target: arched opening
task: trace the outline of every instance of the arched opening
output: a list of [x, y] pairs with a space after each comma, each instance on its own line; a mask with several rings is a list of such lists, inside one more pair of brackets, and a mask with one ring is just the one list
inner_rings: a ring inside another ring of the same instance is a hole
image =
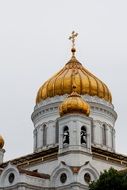
[[56, 138], [55, 142], [58, 143], [59, 143], [59, 127], [58, 122], [57, 120], [55, 127]]
[[35, 129], [34, 132], [34, 147], [36, 150], [37, 146], [37, 129]]
[[47, 142], [47, 128], [45, 123], [43, 126], [43, 146], [46, 146]]
[[106, 125], [104, 123], [102, 126], [102, 141], [103, 145], [106, 145]]
[[82, 145], [87, 146], [87, 131], [85, 126], [82, 126], [81, 129], [80, 136], [80, 140]]
[[69, 130], [68, 126], [65, 126], [63, 130], [63, 145], [68, 145], [69, 143]]
[[114, 149], [114, 129], [112, 127], [111, 139], [112, 145], [112, 149]]

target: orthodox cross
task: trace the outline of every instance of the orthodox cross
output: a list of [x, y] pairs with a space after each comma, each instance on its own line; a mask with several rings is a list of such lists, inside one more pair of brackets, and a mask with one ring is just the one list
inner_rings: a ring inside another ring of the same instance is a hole
[[75, 45], [75, 39], [78, 35], [79, 34], [74, 32], [76, 31], [72, 31], [72, 34], [69, 38], [70, 41], [71, 39], [72, 43], [72, 50], [71, 50], [74, 56], [75, 50], [76, 52]]

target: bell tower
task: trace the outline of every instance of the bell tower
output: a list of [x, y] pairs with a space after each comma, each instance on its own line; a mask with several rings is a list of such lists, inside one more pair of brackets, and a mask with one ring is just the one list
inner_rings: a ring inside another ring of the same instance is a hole
[[[89, 117], [90, 111], [90, 107], [88, 103], [83, 100], [79, 94], [75, 92], [75, 87], [73, 87], [73, 91], [63, 102], [59, 107], [60, 117], [58, 120], [59, 130], [59, 155], [62, 160], [60, 161], [64, 161], [70, 165], [74, 165], [74, 159], [75, 161], [75, 165], [80, 165], [84, 164], [85, 160], [87, 161], [87, 156], [91, 156], [91, 134], [92, 118]], [[88, 155], [84, 157], [79, 155], [82, 155], [81, 154], [86, 155]], [[66, 156], [67, 154], [67, 158], [66, 160]], [[70, 157], [68, 160], [68, 156]]]

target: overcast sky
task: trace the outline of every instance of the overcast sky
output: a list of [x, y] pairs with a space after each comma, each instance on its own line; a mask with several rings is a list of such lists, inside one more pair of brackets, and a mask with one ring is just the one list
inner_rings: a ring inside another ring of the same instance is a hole
[[118, 118], [116, 124], [116, 151], [127, 155], [127, 89], [126, 85], [127, 81], [127, 0], [3, 0], [5, 1], [0, 0], [0, 89], [0, 132], [5, 140], [5, 147], [6, 151], [5, 156], [5, 160], [7, 160], [33, 152], [33, 125], [31, 121], [31, 116], [35, 103], [36, 95], [39, 87], [50, 77], [56, 72], [63, 67], [70, 58], [70, 50], [71, 44], [68, 38], [73, 29], [74, 30], [79, 33], [76, 43], [78, 60], [94, 74], [107, 84], [112, 93], [113, 99], [113, 103], [118, 114]]

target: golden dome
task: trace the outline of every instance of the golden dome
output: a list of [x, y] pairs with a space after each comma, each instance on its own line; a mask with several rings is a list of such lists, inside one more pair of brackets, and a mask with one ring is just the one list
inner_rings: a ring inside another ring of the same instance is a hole
[[4, 140], [2, 136], [0, 134], [0, 149], [2, 149], [4, 145]]
[[85, 116], [89, 116], [90, 112], [90, 108], [89, 104], [85, 102], [77, 92], [72, 92], [71, 95], [69, 95], [67, 99], [64, 100], [62, 104], [60, 104], [59, 109], [60, 116], [62, 116], [69, 113], [81, 113], [87, 115]]
[[97, 96], [100, 98], [104, 99], [109, 102], [112, 102], [112, 99], [111, 94], [107, 86], [100, 80], [97, 77], [90, 73], [87, 69], [83, 67], [81, 63], [76, 59], [74, 55], [73, 55], [70, 61], [56, 74], [44, 83], [39, 90], [37, 95], [36, 102], [37, 104], [49, 97], [53, 97], [57, 95], [71, 94], [73, 90], [72, 87], [72, 86], [76, 86], [76, 92], [81, 95], [87, 94], [91, 96]]

